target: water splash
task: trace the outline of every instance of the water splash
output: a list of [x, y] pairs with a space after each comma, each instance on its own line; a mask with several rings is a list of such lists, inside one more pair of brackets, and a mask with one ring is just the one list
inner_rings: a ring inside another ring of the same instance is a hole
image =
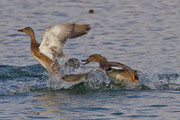
[[47, 84], [48, 87], [54, 90], [65, 89], [71, 89], [75, 86], [81, 83], [69, 83], [62, 80], [61, 77], [70, 74], [75, 74], [82, 73], [82, 70], [85, 73], [87, 73], [87, 79], [83, 81], [84, 88], [87, 89], [98, 89], [103, 88], [108, 86], [111, 80], [109, 78], [106, 74], [102, 69], [96, 68], [92, 70], [91, 70], [88, 68], [84, 67], [80, 67], [80, 68], [75, 70], [70, 67], [66, 66], [65, 65], [65, 61], [67, 61], [67, 59], [65, 58], [61, 58], [60, 60], [59, 58], [60, 67], [61, 65], [61, 70], [58, 77], [54, 77], [50, 76], [49, 77]]
[[71, 89], [90, 90], [102, 90], [100, 91], [107, 90], [121, 89], [124, 90], [143, 90], [147, 89], [154, 90], [173, 90], [180, 91], [180, 79], [179, 74], [175, 73], [168, 74], [166, 73], [162, 74], [154, 73], [144, 73], [140, 75], [140, 84], [135, 84], [133, 83], [129, 85], [131, 86], [126, 86], [122, 84], [121, 85], [117, 85], [112, 81], [114, 80], [110, 79], [102, 69], [96, 68], [92, 70], [92, 68], [88, 68], [84, 67], [84, 66], [76, 70], [75, 71], [70, 68], [64, 67], [63, 65], [62, 73], [63, 75], [68, 74], [75, 74], [85, 72], [89, 72], [87, 75], [87, 79], [80, 83], [72, 84], [74, 83], [68, 83], [62, 80], [61, 81], [61, 76], [57, 77], [58, 78], [48, 77], [49, 73], [45, 72], [45, 69], [40, 65], [36, 65], [21, 67], [4, 65], [0, 65], [0, 95], [7, 95], [18, 94], [35, 91], [42, 90], [52, 90]]
[[45, 79], [47, 79], [47, 76], [44, 75], [44, 69], [40, 67], [39, 66], [39, 65], [28, 66], [24, 67], [19, 67], [13, 66], [1, 65], [0, 68], [0, 95], [7, 95], [18, 94], [32, 91], [42, 89], [44, 89], [46, 85], [46, 83]]
[[69, 83], [62, 80], [61, 77], [66, 75], [73, 74], [82, 74], [82, 72], [83, 70], [83, 73], [87, 73], [87, 79], [82, 82], [83, 84], [84, 89], [90, 89], [94, 90], [103, 89], [109, 87], [111, 81], [104, 71], [102, 69], [98, 68], [93, 69], [85, 66], [81, 66], [77, 69], [76, 70], [71, 68], [72, 67], [66, 66], [65, 65], [65, 64], [68, 59], [69, 58], [64, 57], [59, 59], [58, 60], [60, 64], [61, 68], [61, 69], [58, 77], [54, 77], [50, 76], [47, 83], [47, 86], [54, 90], [63, 89], [71, 89], [75, 87], [77, 85], [81, 83]]
[[36, 80], [24, 82], [20, 81], [13, 81], [9, 80], [11, 81], [7, 81], [4, 83], [0, 83], [1, 88], [0, 89], [0, 95], [9, 95], [18, 94], [30, 92], [36, 90], [43, 89], [45, 85], [46, 84], [44, 84], [40, 82], [39, 83], [39, 79], [34, 79]]
[[167, 74], [163, 74], [153, 73], [154, 74], [149, 73], [145, 73], [141, 75], [140, 76], [140, 82], [144, 85], [150, 88], [150, 89], [159, 90], [180, 90], [180, 79], [178, 74], [176, 73], [169, 74], [165, 73]]
[[57, 76], [53, 76], [49, 75], [49, 79], [47, 81], [47, 87], [53, 90], [66, 89], [67, 89], [75, 85], [77, 84], [71, 83], [66, 82], [61, 79], [63, 75], [64, 76], [68, 74], [70, 74], [74, 72], [74, 69], [70, 68], [72, 67], [66, 66], [65, 65], [65, 64], [68, 58], [64, 57], [63, 58], [59, 58], [58, 60], [61, 70], [60, 68], [59, 75]]
[[96, 90], [109, 88], [112, 81], [110, 78], [109, 80], [109, 78], [103, 70], [98, 68], [93, 69], [91, 72], [88, 73], [87, 78], [84, 82], [84, 84], [87, 90], [88, 89], [92, 89]]
[[51, 89], [52, 90], [68, 89], [74, 85], [76, 84], [66, 82], [61, 79], [61, 76], [57, 77], [49, 77], [49, 79], [47, 81], [47, 87]]

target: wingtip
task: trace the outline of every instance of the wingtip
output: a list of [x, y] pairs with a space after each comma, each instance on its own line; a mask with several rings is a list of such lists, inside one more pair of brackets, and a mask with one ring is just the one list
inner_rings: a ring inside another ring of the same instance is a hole
[[91, 29], [90, 24], [76, 24], [77, 28], [81, 29], [85, 31], [89, 31]]
[[91, 28], [90, 24], [86, 24], [87, 28], [87, 30], [88, 32]]

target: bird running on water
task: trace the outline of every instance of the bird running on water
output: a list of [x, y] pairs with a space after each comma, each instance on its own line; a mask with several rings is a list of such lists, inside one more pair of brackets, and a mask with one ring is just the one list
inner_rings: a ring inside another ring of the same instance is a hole
[[[128, 66], [127, 65], [116, 62], [108, 62], [106, 58], [98, 54], [93, 54], [89, 56], [88, 59], [84, 60], [83, 59], [84, 64], [87, 64], [91, 62], [97, 62], [99, 63], [99, 67], [104, 70], [109, 77], [113, 79], [116, 84], [120, 84], [122, 83], [127, 84], [133, 82], [138, 83], [138, 73], [140, 73], [140, 71], [136, 70], [134, 70]], [[73, 83], [80, 82], [86, 80], [87, 76], [91, 71], [90, 72], [81, 74], [75, 74], [67, 75], [61, 78], [65, 81], [68, 81]]]
[[128, 66], [124, 64], [116, 62], [108, 62], [106, 58], [98, 54], [93, 54], [89, 56], [88, 59], [84, 60], [85, 64], [87, 64], [91, 62], [97, 62], [99, 63], [99, 67], [104, 70], [105, 70], [108, 76], [114, 79], [115, 79], [116, 84], [117, 83], [119, 83], [123, 81], [124, 82], [138, 82], [138, 72], [141, 72], [137, 70], [134, 70]]
[[54, 75], [58, 73], [60, 68], [58, 64], [57, 59], [63, 56], [63, 51], [62, 49], [67, 39], [71, 39], [76, 38], [83, 35], [88, 34], [86, 33], [90, 30], [90, 26], [87, 24], [62, 24], [54, 26], [53, 26], [46, 29], [43, 33], [42, 40], [41, 44], [40, 44], [36, 41], [34, 32], [32, 28], [31, 27], [27, 27], [23, 29], [17, 31], [22, 32], [23, 32], [29, 35], [31, 40], [31, 52], [35, 59], [46, 69], [51, 72], [52, 75]]

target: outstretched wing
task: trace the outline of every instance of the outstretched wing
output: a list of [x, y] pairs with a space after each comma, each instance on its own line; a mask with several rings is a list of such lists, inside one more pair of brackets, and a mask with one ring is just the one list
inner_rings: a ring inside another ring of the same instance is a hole
[[40, 52], [41, 52], [52, 60], [53, 60], [58, 57], [61, 57], [63, 55], [63, 51], [62, 50], [63, 46], [67, 39], [77, 38], [78, 37], [87, 34], [87, 33], [90, 29], [90, 26], [86, 24], [60, 24], [62, 25], [58, 25], [51, 27], [48, 28], [44, 31], [42, 41], [40, 47], [39, 46]]
[[86, 73], [82, 74], [74, 74], [63, 76], [62, 79], [63, 80], [67, 82], [74, 83], [78, 83], [82, 81], [86, 80], [87, 74], [89, 73]]

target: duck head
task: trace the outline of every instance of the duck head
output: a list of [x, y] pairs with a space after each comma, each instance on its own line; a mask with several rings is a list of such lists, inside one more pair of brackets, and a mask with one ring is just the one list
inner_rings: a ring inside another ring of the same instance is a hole
[[23, 32], [27, 34], [31, 37], [34, 37], [34, 32], [32, 28], [30, 27], [25, 27], [24, 29], [16, 30], [19, 32]]
[[91, 62], [100, 62], [103, 58], [104, 60], [104, 57], [98, 54], [93, 54], [89, 56], [88, 59], [84, 60], [81, 61], [85, 63], [83, 64], [87, 64]]
[[98, 62], [100, 67], [100, 68], [105, 69], [103, 70], [109, 69], [110, 66], [106, 58], [102, 56], [99, 54], [93, 54], [89, 56], [88, 59], [84, 60], [81, 61], [84, 62], [84, 65], [89, 63], [92, 62]]

